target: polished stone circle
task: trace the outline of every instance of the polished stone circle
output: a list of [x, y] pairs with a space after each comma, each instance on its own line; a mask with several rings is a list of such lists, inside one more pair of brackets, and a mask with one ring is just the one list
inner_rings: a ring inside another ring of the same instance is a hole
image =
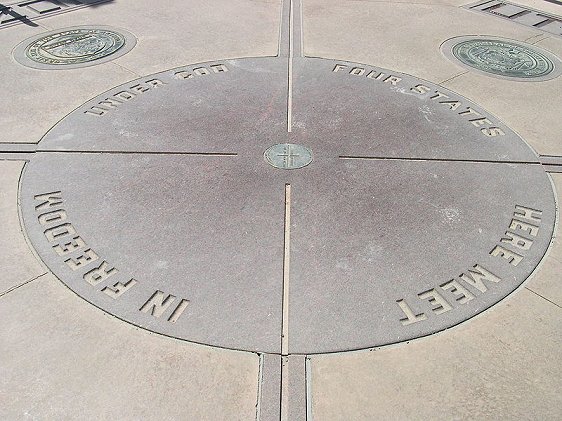
[[[30, 241], [47, 266], [73, 291], [102, 310], [143, 328], [190, 341], [234, 349], [281, 353], [283, 328], [287, 329], [288, 353], [312, 354], [375, 347], [431, 334], [463, 322], [501, 300], [521, 284], [536, 269], [551, 241], [556, 212], [551, 182], [531, 148], [495, 116], [452, 91], [408, 75], [366, 65], [323, 59], [293, 58], [291, 101], [287, 99], [288, 85], [287, 60], [278, 57], [220, 61], [182, 67], [135, 80], [105, 92], [76, 109], [46, 134], [22, 175], [20, 203], [24, 225]], [[263, 153], [278, 144], [278, 155], [301, 155], [304, 149], [286, 145], [301, 145], [314, 153], [313, 163], [287, 172], [277, 169], [296, 164], [283, 158], [275, 168]]]
[[25, 66], [42, 69], [69, 68], [84, 67], [114, 59], [125, 54], [134, 47], [136, 40], [131, 34], [123, 30], [106, 27], [98, 27], [86, 26], [61, 29], [38, 35], [24, 41], [15, 49], [14, 54], [16, 60]]
[[447, 42], [443, 48], [446, 53], [468, 68], [477, 70], [484, 73], [510, 79], [529, 80], [547, 80], [559, 75], [560, 60], [549, 53], [535, 46], [505, 39], [488, 37], [457, 37]]
[[272, 166], [279, 169], [297, 169], [302, 168], [310, 164], [313, 159], [311, 150], [301, 145], [299, 145], [284, 143], [286, 144], [281, 144], [273, 145], [264, 152], [264, 159]]

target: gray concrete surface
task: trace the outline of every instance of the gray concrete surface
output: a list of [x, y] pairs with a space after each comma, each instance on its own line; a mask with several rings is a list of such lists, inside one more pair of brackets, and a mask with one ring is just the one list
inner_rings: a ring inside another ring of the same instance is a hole
[[237, 353], [190, 345], [137, 329], [114, 318], [91, 306], [84, 306], [83, 302], [51, 275], [44, 276], [0, 298], [1, 336], [0, 353], [2, 404], [0, 411], [0, 418], [4, 420], [31, 419], [51, 420], [56, 419], [123, 419], [218, 419], [249, 420], [255, 416], [258, 375], [257, 356], [247, 353]]

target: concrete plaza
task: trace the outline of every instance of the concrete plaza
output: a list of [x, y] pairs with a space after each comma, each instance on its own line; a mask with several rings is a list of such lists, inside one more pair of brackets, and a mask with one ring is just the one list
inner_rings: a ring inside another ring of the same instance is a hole
[[[398, 319], [395, 333], [381, 326], [388, 339], [361, 345], [377, 327], [365, 315], [334, 328], [303, 334], [292, 353], [289, 329], [274, 333], [275, 347], [265, 340], [270, 324], [306, 316], [303, 307], [316, 306], [315, 314], [333, 314], [339, 307], [323, 295], [306, 295], [286, 314], [280, 298], [288, 299], [288, 275], [282, 274], [271, 290], [279, 295], [279, 307], [267, 321], [253, 321], [248, 312], [243, 337], [229, 337], [228, 325], [238, 326], [236, 288], [227, 291], [233, 303], [224, 302], [218, 289], [208, 293], [223, 321], [215, 338], [210, 332], [211, 321], [194, 317], [185, 334], [143, 322], [148, 312], [107, 306], [72, 284], [49, 259], [61, 259], [39, 241], [40, 227], [33, 218], [32, 189], [56, 179], [77, 187], [127, 175], [120, 172], [94, 175], [95, 159], [113, 153], [120, 168], [161, 167], [161, 155], [172, 154], [178, 167], [191, 152], [157, 144], [168, 133], [159, 127], [146, 128], [156, 143], [136, 148], [136, 133], [115, 131], [115, 138], [91, 142], [77, 136], [71, 139], [58, 134], [66, 118], [86, 118], [79, 107], [112, 88], [198, 63], [242, 67], [249, 62], [255, 74], [275, 73], [256, 59], [297, 55], [330, 60], [330, 69], [354, 72], [352, 63], [389, 70], [453, 92], [482, 108], [522, 140], [519, 144], [532, 159], [514, 159], [518, 145], [507, 145], [504, 159], [497, 153], [491, 162], [471, 150], [457, 160], [435, 156], [384, 157], [380, 165], [392, 171], [395, 160], [434, 161], [436, 179], [441, 165], [455, 161], [455, 173], [463, 173], [463, 165], [505, 165], [506, 174], [518, 166], [531, 166], [535, 172], [508, 179], [519, 192], [537, 193], [529, 186], [536, 173], [552, 191], [552, 221], [557, 220], [562, 193], [562, 77], [533, 81], [510, 80], [471, 70], [448, 57], [440, 48], [447, 40], [462, 36], [486, 36], [513, 40], [562, 58], [562, 3], [555, 0], [510, 0], [519, 17], [541, 12], [551, 21], [537, 26], [503, 15], [470, 8], [475, 2], [463, 0], [301, 0], [261, 0], [167, 1], [116, 0], [65, 8], [49, 1], [37, 2], [27, 20], [0, 13], [0, 71], [3, 83], [0, 118], [0, 321], [0, 420], [427, 420], [558, 420], [562, 418], [562, 287], [562, 247], [560, 226], [553, 221], [542, 252], [525, 275], [517, 274], [517, 285], [461, 317], [400, 341]], [[14, 58], [14, 51], [21, 42], [46, 32], [87, 25], [120, 28], [132, 34], [137, 42], [127, 54], [87, 67], [51, 70], [26, 67]], [[153, 224], [131, 218], [129, 227], [108, 224], [108, 233], [86, 235], [88, 203], [82, 208], [64, 209], [93, 250], [104, 250], [106, 237], [127, 243], [144, 240], [134, 234], [136, 226]], [[284, 227], [281, 221], [273, 269], [288, 270], [288, 207], [291, 191], [287, 189], [278, 213]], [[180, 303], [168, 321], [187, 320], [198, 301]], [[341, 307], [341, 315], [361, 310], [362, 289]], [[66, 156], [67, 151], [78, 163], [67, 171], [63, 159], [42, 165], [43, 156]], [[112, 133], [119, 120], [120, 105], [109, 109], [113, 123], [99, 126], [100, 133]], [[179, 242], [170, 263], [190, 258], [191, 245]], [[218, 118], [200, 123], [222, 133], [232, 128]], [[124, 251], [109, 251], [115, 266], [137, 255]], [[255, 299], [255, 308], [267, 312], [271, 294], [264, 292]], [[273, 115], [259, 121], [264, 133], [279, 123]], [[149, 270], [123, 265], [141, 283]], [[463, 255], [470, 242], [447, 246], [451, 254]], [[259, 238], [247, 247], [257, 253], [270, 247]], [[294, 136], [305, 126], [295, 105]], [[307, 90], [297, 91], [299, 79], [295, 78], [295, 101], [306, 102]], [[496, 191], [491, 189], [475, 206], [486, 208]], [[237, 86], [258, 102], [260, 95], [242, 82]], [[299, 219], [298, 192], [294, 187], [295, 221]], [[78, 124], [86, 137], [99, 130]], [[419, 262], [428, 261], [423, 245], [419, 245]], [[339, 130], [326, 117], [326, 133]], [[237, 151], [223, 149], [211, 151], [221, 157]], [[354, 290], [354, 286], [342, 286], [333, 296]], [[396, 295], [392, 311], [405, 310]], [[202, 240], [203, 256], [215, 248]], [[310, 324], [318, 328], [324, 319], [311, 317]], [[320, 273], [328, 266], [308, 261]], [[459, 271], [479, 262], [462, 261]], [[223, 67], [198, 72], [223, 73]], [[400, 131], [385, 126], [385, 136]], [[231, 203], [208, 194], [207, 200]], [[481, 177], [482, 190], [492, 181]], [[161, 195], [160, 186], [146, 194]], [[449, 241], [445, 238], [435, 238], [435, 245]], [[95, 201], [113, 200], [100, 194]], [[318, 112], [312, 104], [305, 113]], [[27, 5], [15, 9], [21, 16]], [[344, 346], [357, 337], [357, 345]], [[393, 89], [396, 78], [385, 84]], [[183, 192], [174, 187], [174, 198]], [[397, 125], [407, 117], [396, 116]], [[204, 101], [200, 109], [214, 105]], [[447, 216], [455, 224], [457, 214]], [[415, 132], [408, 141], [417, 142]]]

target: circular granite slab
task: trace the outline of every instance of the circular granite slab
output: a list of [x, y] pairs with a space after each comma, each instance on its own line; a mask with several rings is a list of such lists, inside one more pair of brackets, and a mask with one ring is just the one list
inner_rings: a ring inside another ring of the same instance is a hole
[[20, 199], [24, 224], [32, 244], [48, 267], [73, 291], [101, 309], [131, 323], [162, 334], [219, 347], [275, 353], [321, 353], [373, 347], [427, 335], [458, 324], [498, 302], [520, 285], [534, 271], [549, 246], [557, 213], [551, 182], [528, 145], [496, 117], [454, 92], [415, 77], [365, 65], [321, 59], [294, 58], [290, 81], [285, 58], [258, 58], [205, 63], [162, 72], [116, 87], [79, 107], [48, 132], [23, 174]]

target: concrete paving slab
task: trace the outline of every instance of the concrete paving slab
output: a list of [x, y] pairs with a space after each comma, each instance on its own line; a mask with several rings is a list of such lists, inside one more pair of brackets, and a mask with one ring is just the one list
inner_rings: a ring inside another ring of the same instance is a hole
[[102, 24], [125, 28], [138, 38], [138, 44], [131, 53], [114, 62], [141, 75], [145, 75], [189, 64], [220, 59], [277, 55], [280, 14], [280, 2], [275, 0], [255, 1], [250, 0], [201, 2], [169, 1], [157, 4], [149, 0], [136, 0], [134, 9], [125, 2], [118, 1], [105, 4], [93, 9], [89, 8], [42, 20], [43, 24], [52, 29], [68, 26], [90, 24]]
[[333, 58], [371, 64], [410, 74], [437, 83], [444, 81], [466, 70], [449, 62], [435, 48], [450, 38], [461, 35], [486, 35], [504, 37], [522, 41], [539, 34], [537, 30], [514, 24], [504, 20], [455, 7], [419, 4], [406, 4], [390, 2], [375, 2], [353, 1], [343, 3], [336, 1], [309, 0], [304, 2], [304, 37], [305, 55]]
[[[562, 307], [562, 288], [560, 288], [560, 277], [562, 274], [562, 230], [558, 224], [558, 229], [552, 241], [552, 244], [547, 256], [542, 263], [540, 268], [526, 284], [527, 288]], [[550, 174], [556, 187], [558, 204], [562, 203], [562, 174]]]
[[137, 329], [116, 319], [85, 303], [50, 274], [45, 276], [0, 298], [1, 335], [0, 347], [1, 359], [0, 394], [4, 403], [0, 408], [0, 418], [6, 420], [34, 419], [39, 420], [68, 419], [124, 420], [154, 419], [167, 420], [251, 420], [255, 419], [258, 375], [258, 357], [254, 354], [219, 350], [185, 343]]
[[313, 418], [321, 420], [424, 420], [428, 419], [447, 420], [531, 419], [558, 420], [562, 415], [562, 398], [558, 392], [562, 386], [562, 374], [560, 366], [552, 357], [560, 354], [560, 326], [562, 315], [560, 308], [525, 289], [521, 289], [511, 297], [476, 319], [444, 333], [393, 347], [358, 353], [312, 357], [312, 398]]
[[[523, 83], [514, 81], [502, 80], [469, 72], [443, 83], [443, 85], [471, 99], [499, 117], [502, 121], [526, 140], [534, 149], [537, 153], [545, 155], [562, 155], [562, 147], [560, 140], [560, 134], [562, 130], [562, 123], [558, 117], [562, 111], [562, 101], [553, 100], [562, 96], [562, 78], [560, 77], [548, 81]], [[544, 113], [539, 110], [550, 110]]]
[[261, 386], [258, 390], [259, 399], [257, 409], [256, 420], [265, 421], [279, 421], [281, 414], [281, 372], [282, 364], [280, 355], [268, 354], [263, 354], [260, 358], [260, 378]]
[[25, 282], [45, 273], [47, 269], [42, 266], [30, 249], [23, 235], [19, 220], [18, 205], [18, 197], [19, 179], [25, 162], [5, 161], [0, 161], [0, 218], [1, 222], [0, 249], [0, 267], [2, 271], [0, 278], [0, 294]]
[[307, 421], [307, 405], [306, 360], [304, 356], [300, 355], [282, 357], [282, 372], [283, 370], [282, 387], [286, 388], [283, 392], [281, 407], [282, 409], [281, 420]]

